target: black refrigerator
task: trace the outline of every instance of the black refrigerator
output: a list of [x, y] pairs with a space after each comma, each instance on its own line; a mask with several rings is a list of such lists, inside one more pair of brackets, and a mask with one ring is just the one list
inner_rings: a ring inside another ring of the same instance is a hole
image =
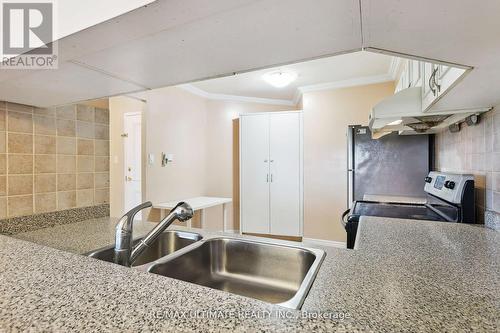
[[396, 132], [386, 135], [378, 139], [373, 139], [369, 127], [354, 125], [348, 127], [348, 173], [348, 208], [351, 207], [352, 201], [363, 200], [365, 194], [374, 195], [383, 195], [413, 197], [425, 197], [424, 186], [424, 180], [432, 166], [433, 137], [429, 135], [400, 135]]

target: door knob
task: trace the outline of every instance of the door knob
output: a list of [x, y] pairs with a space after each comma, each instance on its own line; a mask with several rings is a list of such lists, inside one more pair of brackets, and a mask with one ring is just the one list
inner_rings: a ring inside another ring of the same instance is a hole
[[132, 178], [128, 176], [126, 176], [126, 181], [132, 181]]

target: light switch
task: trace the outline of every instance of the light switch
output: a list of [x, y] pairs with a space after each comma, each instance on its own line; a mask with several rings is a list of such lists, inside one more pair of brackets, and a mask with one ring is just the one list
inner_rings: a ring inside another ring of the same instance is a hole
[[153, 165], [154, 163], [154, 154], [150, 153], [149, 155], [148, 153], [148, 161], [149, 165]]

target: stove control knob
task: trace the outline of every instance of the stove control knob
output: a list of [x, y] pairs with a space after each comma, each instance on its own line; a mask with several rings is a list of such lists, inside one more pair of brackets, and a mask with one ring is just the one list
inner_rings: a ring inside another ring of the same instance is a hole
[[446, 181], [444, 185], [446, 189], [447, 188], [452, 190], [454, 189], [456, 184], [454, 183], [456, 182], [450, 181]]
[[431, 183], [432, 181], [432, 177], [427, 176], [426, 178], [425, 176], [425, 182], [427, 183]]

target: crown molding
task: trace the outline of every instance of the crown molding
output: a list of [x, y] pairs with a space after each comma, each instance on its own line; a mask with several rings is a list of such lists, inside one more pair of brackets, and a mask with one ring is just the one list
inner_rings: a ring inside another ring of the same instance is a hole
[[303, 86], [297, 88], [292, 99], [292, 100], [273, 99], [222, 94], [210, 93], [198, 88], [191, 84], [184, 84], [177, 86], [191, 93], [207, 99], [241, 102], [265, 104], [292, 106], [297, 106], [304, 92], [309, 92], [325, 90], [331, 90], [350, 87], [388, 82], [393, 81], [400, 65], [400, 59], [394, 56], [389, 70], [387, 74], [368, 76], [358, 78], [339, 81], [334, 81], [325, 83]]
[[219, 100], [241, 102], [254, 103], [276, 105], [293, 106], [297, 105], [291, 100], [273, 99], [265, 98], [252, 97], [233, 95], [222, 94], [210, 93], [205, 91], [190, 84], [184, 84], [182, 85], [176, 86], [201, 97], [213, 100]]
[[382, 75], [378, 75], [362, 77], [358, 78], [339, 81], [336, 81], [318, 84], [299, 87], [298, 89], [301, 93], [317, 91], [326, 90], [330, 90], [349, 87], [365, 85], [387, 82], [394, 81], [390, 74], [384, 74]]

